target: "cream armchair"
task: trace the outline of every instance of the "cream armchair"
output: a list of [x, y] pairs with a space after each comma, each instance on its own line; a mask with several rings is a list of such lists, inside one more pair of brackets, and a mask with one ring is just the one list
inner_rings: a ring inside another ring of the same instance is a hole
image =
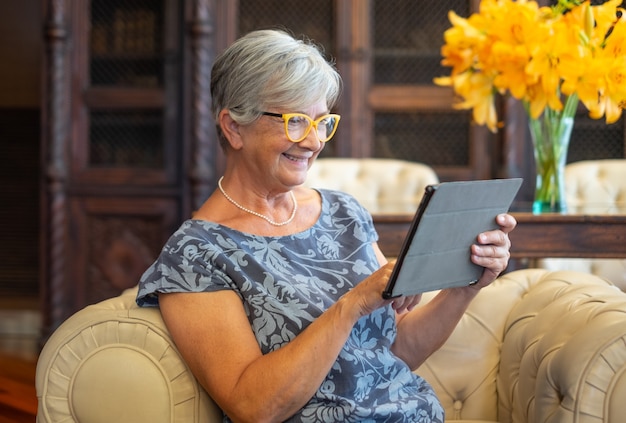
[[565, 166], [566, 192], [567, 204], [574, 211], [589, 211], [609, 213], [626, 212], [626, 159], [607, 159], [605, 160], [590, 160], [571, 163]]
[[[602, 279], [586, 273], [525, 269], [504, 275], [478, 295], [445, 345], [416, 371], [431, 382], [446, 410], [447, 421], [520, 423], [531, 422], [567, 422], [590, 423], [623, 421], [626, 409], [626, 294]], [[172, 341], [157, 309], [138, 308], [135, 302], [135, 292], [131, 290], [119, 296], [88, 307], [76, 313], [58, 328], [43, 348], [37, 367], [36, 384], [39, 406], [37, 418], [38, 423], [65, 422], [97, 423], [222, 422], [221, 412], [191, 374]]]
[[[566, 195], [567, 205], [571, 212], [582, 213], [617, 213], [626, 214], [626, 159], [609, 159], [605, 160], [592, 160], [576, 162], [567, 165], [565, 169]], [[565, 269], [588, 272], [609, 279], [626, 292], [626, 260], [618, 259], [555, 258], [539, 260], [537, 266], [551, 270]]]
[[436, 184], [440, 181], [433, 169], [425, 164], [415, 162], [393, 159], [361, 158], [325, 158], [316, 160], [308, 173], [306, 185], [317, 188], [324, 188], [340, 190], [352, 194], [365, 207], [373, 214], [380, 213], [414, 213], [424, 193], [425, 187], [429, 184]]

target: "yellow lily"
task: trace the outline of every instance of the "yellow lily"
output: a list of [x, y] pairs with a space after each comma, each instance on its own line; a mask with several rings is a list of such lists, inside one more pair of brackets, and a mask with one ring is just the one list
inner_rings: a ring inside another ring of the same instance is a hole
[[486, 125], [494, 132], [497, 128], [497, 117], [494, 104], [496, 93], [509, 94], [525, 103], [531, 117], [538, 118], [546, 107], [557, 112], [563, 109], [563, 95], [573, 98], [568, 104], [580, 100], [587, 108], [592, 118], [606, 117], [608, 123], [617, 121], [626, 105], [626, 17], [617, 17], [619, 12], [625, 15], [620, 7], [622, 0], [610, 0], [599, 6], [591, 6], [589, 1], [571, 6], [574, 2], [559, 2], [559, 8], [540, 7], [535, 0], [481, 0], [478, 12], [464, 19], [452, 11], [448, 15], [453, 26], [444, 33], [445, 44], [442, 48], [442, 65], [452, 67], [449, 77], [435, 78], [435, 84], [452, 87], [462, 100], [454, 106], [461, 109], [473, 109], [473, 117], [477, 123]]

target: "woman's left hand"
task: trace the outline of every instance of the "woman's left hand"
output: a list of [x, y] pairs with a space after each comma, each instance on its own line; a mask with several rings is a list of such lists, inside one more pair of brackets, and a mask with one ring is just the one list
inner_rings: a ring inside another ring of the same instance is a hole
[[479, 289], [488, 285], [495, 280], [500, 273], [506, 269], [510, 256], [510, 248], [511, 244], [508, 235], [515, 227], [517, 223], [514, 217], [508, 214], [501, 214], [496, 217], [496, 221], [500, 228], [496, 230], [485, 232], [478, 235], [477, 240], [477, 244], [472, 245], [471, 250], [471, 258], [472, 262], [485, 268], [478, 282], [473, 287]]

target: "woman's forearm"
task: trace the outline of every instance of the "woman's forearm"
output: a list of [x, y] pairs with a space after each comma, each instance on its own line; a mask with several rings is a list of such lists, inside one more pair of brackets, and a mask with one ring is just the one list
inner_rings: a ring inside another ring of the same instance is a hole
[[420, 366], [428, 357], [442, 346], [451, 334], [471, 302], [480, 290], [472, 287], [465, 287], [442, 290], [428, 303], [398, 317], [398, 333], [391, 351], [406, 362], [413, 370]]

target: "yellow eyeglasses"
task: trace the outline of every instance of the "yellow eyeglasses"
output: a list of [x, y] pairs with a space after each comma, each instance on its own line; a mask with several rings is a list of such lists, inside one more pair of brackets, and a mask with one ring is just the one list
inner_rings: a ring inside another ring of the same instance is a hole
[[284, 122], [284, 128], [288, 139], [292, 142], [297, 143], [303, 141], [307, 136], [314, 125], [317, 137], [320, 142], [327, 142], [332, 138], [337, 129], [338, 123], [340, 119], [340, 115], [336, 114], [330, 114], [324, 115], [315, 120], [305, 114], [299, 113], [287, 113], [283, 114], [267, 112], [261, 112], [263, 115], [282, 118]]

